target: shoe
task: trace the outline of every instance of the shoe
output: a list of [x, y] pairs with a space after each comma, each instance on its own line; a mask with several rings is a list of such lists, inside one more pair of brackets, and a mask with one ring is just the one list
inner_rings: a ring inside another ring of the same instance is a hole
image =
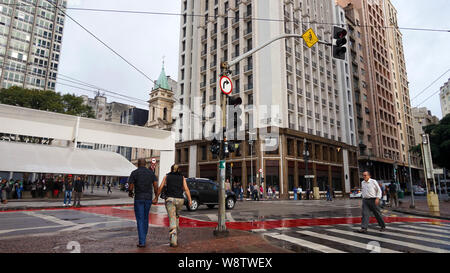
[[65, 207], [66, 205], [64, 202], [63, 206]]
[[145, 245], [138, 244], [137, 247], [140, 248], [145, 248]]
[[354, 232], [366, 234], [367, 233], [367, 229], [359, 229], [361, 230], [357, 230]]
[[378, 230], [381, 232], [382, 232], [386, 231], [386, 227], [382, 227]]

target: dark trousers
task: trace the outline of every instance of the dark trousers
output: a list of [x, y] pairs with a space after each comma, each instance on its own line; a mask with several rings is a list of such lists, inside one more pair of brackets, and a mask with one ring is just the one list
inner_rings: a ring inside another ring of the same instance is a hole
[[82, 192], [78, 192], [74, 191], [74, 206], [81, 206], [80, 202], [81, 200]]
[[366, 230], [368, 227], [370, 216], [370, 212], [372, 212], [381, 228], [386, 226], [381, 214], [379, 207], [375, 204], [375, 199], [363, 199], [362, 216], [362, 223], [361, 227]]
[[152, 200], [135, 200], [134, 203], [134, 208], [137, 225], [139, 241], [140, 246], [141, 245], [145, 245], [146, 241], [146, 237], [148, 232], [149, 222], [149, 214], [152, 203]]

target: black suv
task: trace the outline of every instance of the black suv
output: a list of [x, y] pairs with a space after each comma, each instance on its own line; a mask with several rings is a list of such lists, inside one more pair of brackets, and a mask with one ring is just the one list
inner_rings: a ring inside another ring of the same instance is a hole
[[[187, 198], [185, 196], [185, 205], [189, 211], [196, 211], [200, 205], [207, 205], [211, 210], [214, 206], [219, 204], [218, 200], [219, 198], [219, 185], [215, 182], [209, 179], [197, 178], [187, 178], [186, 181], [191, 195], [192, 201], [192, 205], [193, 206], [189, 207]], [[233, 209], [235, 205], [237, 199], [234, 192], [230, 191], [226, 191], [226, 209]]]

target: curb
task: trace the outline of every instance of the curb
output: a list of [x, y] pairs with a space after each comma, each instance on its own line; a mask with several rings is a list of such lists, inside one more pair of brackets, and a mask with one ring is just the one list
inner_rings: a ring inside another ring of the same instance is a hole
[[[0, 212], [11, 211], [22, 211], [39, 210], [43, 210], [50, 209], [48, 210], [61, 209], [74, 209], [74, 207], [53, 206], [39, 207], [35, 207], [21, 206], [19, 207], [10, 207], [8, 208], [4, 207], [5, 208], [0, 207]], [[106, 204], [100, 205], [102, 204], [94, 205], [82, 205], [81, 208], [94, 207], [105, 207], [124, 206], [133, 206], [133, 204], [119, 203], [121, 204]]]
[[450, 220], [450, 217], [438, 216], [434, 216], [426, 213], [414, 212], [409, 211], [407, 210], [395, 209], [391, 211], [407, 214], [409, 214], [411, 215], [425, 217], [430, 218], [434, 218], [442, 220]]

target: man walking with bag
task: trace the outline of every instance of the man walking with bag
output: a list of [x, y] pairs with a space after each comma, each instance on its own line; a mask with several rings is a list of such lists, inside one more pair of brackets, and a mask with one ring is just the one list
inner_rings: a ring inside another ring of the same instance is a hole
[[148, 232], [149, 220], [149, 214], [152, 203], [152, 191], [154, 192], [156, 197], [158, 187], [157, 184], [157, 179], [153, 171], [145, 167], [146, 164], [145, 159], [138, 159], [138, 169], [132, 172], [128, 180], [129, 186], [129, 197], [135, 197], [134, 202], [134, 208], [137, 225], [139, 241], [137, 247], [141, 248], [145, 247], [146, 241], [146, 237]]
[[385, 231], [386, 225], [382, 217], [379, 207], [380, 200], [382, 196], [382, 192], [376, 180], [371, 179], [370, 172], [367, 171], [363, 173], [364, 180], [361, 182], [363, 203], [362, 208], [362, 218], [361, 229], [356, 232], [363, 233], [367, 233], [368, 223], [369, 225], [370, 212], [372, 212], [377, 220], [380, 227], [380, 231]]

